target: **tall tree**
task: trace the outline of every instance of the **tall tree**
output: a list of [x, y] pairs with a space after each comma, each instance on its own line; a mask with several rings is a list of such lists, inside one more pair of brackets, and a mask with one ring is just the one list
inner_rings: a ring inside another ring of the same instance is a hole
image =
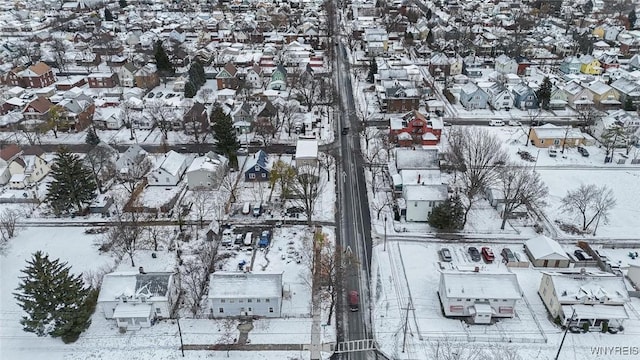
[[458, 195], [455, 195], [454, 197], [446, 199], [443, 203], [433, 208], [433, 209], [429, 215], [428, 220], [429, 225], [435, 228], [443, 230], [459, 230], [463, 228], [464, 210], [462, 203]]
[[484, 189], [495, 183], [497, 176], [497, 169], [505, 164], [508, 157], [502, 147], [501, 140], [483, 128], [471, 127], [463, 127], [452, 130], [450, 134], [450, 150], [446, 155], [450, 164], [456, 171], [461, 189], [466, 198], [465, 211], [462, 225], [466, 224], [469, 211], [482, 193]]
[[157, 69], [160, 72], [164, 74], [172, 74], [174, 71], [173, 66], [160, 40], [155, 43], [154, 53]]
[[94, 128], [90, 127], [87, 132], [87, 134], [85, 138], [85, 142], [90, 145], [94, 146], [100, 143], [100, 140]]
[[368, 81], [366, 82], [373, 83], [374, 81], [374, 76], [378, 73], [378, 69], [377, 64], [375, 58], [374, 58], [370, 60], [369, 69], [369, 71], [366, 80]]
[[588, 1], [584, 3], [582, 7], [583, 11], [585, 14], [589, 14], [592, 12], [593, 8], [593, 2], [590, 0], [586, 0]]
[[90, 317], [96, 304], [91, 305], [96, 294], [86, 288], [80, 275], [73, 275], [66, 262], [62, 262], [58, 259], [50, 260], [48, 255], [39, 251], [34, 254], [32, 259], [27, 261], [27, 266], [22, 270], [23, 276], [20, 276], [20, 283], [14, 295], [19, 304], [26, 313], [20, 321], [24, 331], [34, 333], [39, 336], [45, 336], [60, 337], [66, 343], [75, 341], [79, 336], [90, 324]]
[[49, 128], [53, 131], [55, 139], [57, 138], [58, 130], [60, 126], [64, 120], [66, 116], [66, 112], [63, 107], [58, 105], [54, 105], [49, 109], [48, 116], [47, 124]]
[[119, 4], [120, 8], [124, 8], [127, 7], [127, 1], [125, 0], [119, 0]]
[[591, 184], [583, 184], [575, 190], [569, 190], [565, 196], [561, 199], [563, 212], [577, 215], [581, 217], [582, 221], [582, 230], [586, 232], [595, 220], [598, 224], [601, 220], [606, 224], [608, 220], [610, 210], [616, 205], [616, 199], [611, 189], [605, 185], [601, 187]]
[[197, 91], [196, 85], [190, 80], [186, 82], [184, 90], [184, 94], [185, 98], [192, 98], [196, 95]]
[[540, 102], [542, 108], [548, 111], [552, 89], [552, 85], [550, 80], [547, 75], [543, 80], [543, 81], [540, 87], [536, 92], [536, 96]]
[[319, 170], [318, 166], [306, 164], [296, 168], [296, 174], [297, 174], [291, 187], [292, 194], [294, 198], [294, 202], [303, 209], [307, 219], [307, 225], [312, 227], [312, 219], [316, 206], [321, 195], [325, 189], [326, 182]]
[[237, 152], [240, 147], [231, 117], [227, 114], [224, 111], [220, 106], [215, 106], [210, 117], [212, 124], [213, 135], [218, 151], [224, 155], [229, 159], [232, 166], [237, 166]]
[[635, 24], [637, 20], [637, 16], [636, 13], [635, 8], [631, 10], [628, 15], [629, 26], [631, 29], [635, 29]]
[[48, 185], [45, 201], [52, 209], [55, 214], [58, 215], [71, 212], [73, 210], [81, 211], [83, 206], [91, 202], [95, 196], [96, 185], [93, 179], [92, 172], [85, 167], [77, 155], [70, 153], [67, 148], [61, 147], [58, 151], [51, 169], [51, 175], [53, 179]]
[[112, 21], [114, 20], [113, 15], [109, 9], [105, 7], [104, 10], [104, 17], [105, 21]]
[[512, 165], [503, 167], [498, 170], [498, 176], [502, 195], [505, 201], [503, 211], [501, 229], [504, 230], [507, 220], [514, 211], [520, 206], [540, 208], [544, 203], [545, 198], [548, 194], [548, 189], [542, 181], [538, 173], [529, 168]]
[[115, 160], [119, 154], [105, 142], [97, 145], [86, 154], [84, 160], [93, 175], [93, 178], [98, 190], [100, 194], [104, 193], [103, 186], [104, 182], [114, 178], [115, 174]]

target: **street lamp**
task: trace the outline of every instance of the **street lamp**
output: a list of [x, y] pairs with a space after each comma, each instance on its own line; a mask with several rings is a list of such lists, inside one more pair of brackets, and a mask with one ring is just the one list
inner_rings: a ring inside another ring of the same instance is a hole
[[385, 214], [384, 221], [384, 240], [383, 251], [386, 251], [387, 233], [387, 217]]

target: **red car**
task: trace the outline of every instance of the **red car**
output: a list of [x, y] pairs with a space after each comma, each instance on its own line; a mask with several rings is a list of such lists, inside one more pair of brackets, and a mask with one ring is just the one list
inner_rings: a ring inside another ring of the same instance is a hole
[[482, 247], [481, 252], [482, 255], [485, 261], [489, 263], [494, 261], [495, 259], [494, 253], [492, 251], [489, 247]]
[[359, 296], [357, 291], [353, 290], [349, 292], [349, 294], [348, 298], [350, 310], [351, 311], [353, 312], [358, 311], [359, 307]]

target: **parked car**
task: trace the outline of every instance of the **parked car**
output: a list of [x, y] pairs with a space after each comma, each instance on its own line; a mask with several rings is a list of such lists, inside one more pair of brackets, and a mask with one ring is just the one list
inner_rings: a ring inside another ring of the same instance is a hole
[[238, 149], [237, 154], [240, 155], [244, 155], [248, 154], [248, 149], [246, 147], [242, 147]]
[[547, 124], [543, 121], [539, 120], [532, 120], [530, 123], [531, 126], [535, 126], [535, 127], [544, 125]]
[[150, 92], [147, 96], [147, 98], [153, 98], [154, 97], [154, 93]]
[[359, 310], [359, 296], [357, 291], [353, 290], [349, 293], [348, 299], [350, 311], [354, 312]]
[[516, 262], [517, 260], [515, 256], [512, 251], [508, 248], [504, 248], [501, 253], [503, 260], [504, 263]]
[[468, 250], [469, 255], [470, 255], [472, 260], [476, 262], [481, 260], [481, 256], [480, 253], [476, 247], [469, 247]]
[[494, 261], [495, 259], [495, 257], [493, 251], [488, 247], [482, 247], [481, 252], [482, 256], [486, 262], [490, 263]]
[[242, 214], [247, 215], [250, 213], [251, 209], [251, 204], [249, 202], [245, 202], [242, 209]]
[[247, 232], [245, 235], [243, 242], [243, 245], [247, 246], [251, 246], [252, 244], [252, 232]]
[[489, 126], [503, 126], [505, 125], [504, 121], [500, 120], [496, 120], [494, 119], [489, 121]]
[[589, 157], [589, 153], [588, 152], [584, 147], [579, 146], [578, 145], [577, 150], [583, 157]]
[[262, 231], [258, 245], [260, 248], [264, 248], [268, 246], [270, 242], [271, 236], [271, 234], [269, 230], [266, 230]]
[[244, 235], [241, 233], [235, 234], [234, 245], [241, 245], [243, 243]]
[[554, 146], [550, 146], [548, 149], [548, 151], [549, 157], [553, 157], [553, 158], [557, 157], [558, 153], [558, 149]]
[[509, 126], [520, 126], [522, 125], [520, 121], [513, 120], [509, 120], [508, 123]]
[[443, 261], [447, 262], [451, 262], [452, 260], [452, 258], [450, 250], [447, 248], [442, 248], [440, 251], [440, 256], [442, 260]]
[[585, 255], [587, 255], [581, 250], [576, 250], [574, 251], [574, 255], [578, 260], [583, 261], [587, 260], [586, 259]]
[[256, 203], [253, 208], [252, 211], [252, 215], [255, 217], [259, 217], [262, 213], [262, 203]]
[[228, 246], [232, 245], [233, 241], [233, 233], [231, 229], [225, 229], [222, 234], [221, 244], [224, 246]]

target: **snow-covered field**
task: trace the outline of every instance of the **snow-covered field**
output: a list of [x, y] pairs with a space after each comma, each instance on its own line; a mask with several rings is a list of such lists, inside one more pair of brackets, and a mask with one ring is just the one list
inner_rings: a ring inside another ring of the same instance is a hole
[[[436, 291], [439, 280], [439, 271], [437, 250], [445, 245], [452, 250], [455, 265], [479, 264], [469, 261], [465, 247], [453, 244], [399, 242], [388, 245], [385, 253], [380, 245], [374, 248], [371, 283], [373, 310], [372, 316], [376, 339], [384, 352], [398, 359], [434, 358], [437, 345], [479, 352], [492, 351], [516, 352], [524, 359], [550, 359], [555, 355], [562, 336], [562, 330], [548, 319], [547, 312], [537, 293], [541, 276], [540, 271], [532, 268], [512, 269], [518, 278], [525, 299], [516, 304], [516, 318], [504, 319], [493, 325], [468, 325], [458, 320], [448, 319], [443, 316]], [[640, 330], [640, 318], [634, 313], [625, 323], [625, 332], [613, 335], [598, 333], [568, 334], [560, 359], [595, 359], [600, 357], [594, 355], [595, 346], [637, 347]], [[403, 328], [407, 306], [413, 309], [408, 312], [408, 327], [406, 351], [402, 353]], [[509, 271], [502, 263], [496, 262], [492, 264], [482, 264], [480, 271], [491, 270]], [[607, 359], [630, 359], [628, 355], [610, 355]], [[640, 310], [640, 301], [633, 298], [631, 306]], [[494, 252], [499, 253], [501, 246], [494, 245]], [[505, 244], [517, 249], [521, 245]], [[465, 244], [478, 246], [482, 244]]]

